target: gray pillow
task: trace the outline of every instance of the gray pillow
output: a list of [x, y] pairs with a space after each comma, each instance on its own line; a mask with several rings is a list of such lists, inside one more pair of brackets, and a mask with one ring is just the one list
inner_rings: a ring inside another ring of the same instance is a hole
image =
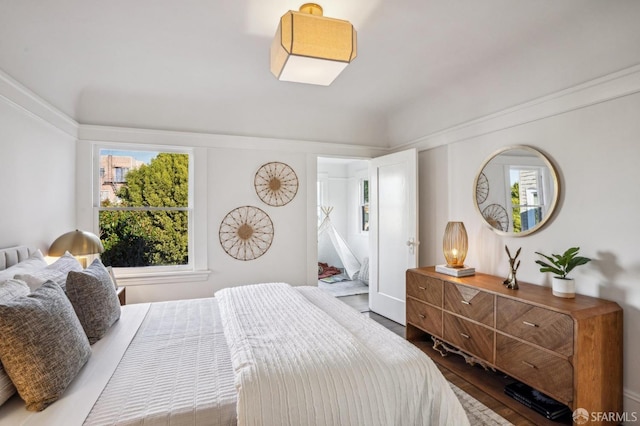
[[[4, 282], [0, 282], [0, 303], [7, 302], [17, 298], [27, 296], [30, 291], [28, 286], [22, 281], [12, 279]], [[16, 389], [11, 380], [4, 370], [4, 368], [0, 362], [0, 405], [4, 404], [16, 391]]]
[[78, 260], [73, 255], [66, 251], [65, 254], [59, 258], [54, 262], [43, 269], [34, 272], [16, 275], [15, 278], [25, 281], [32, 291], [40, 287], [45, 281], [52, 281], [61, 286], [63, 290], [66, 290], [66, 279], [69, 271], [82, 271], [82, 266]]
[[115, 286], [108, 271], [99, 259], [95, 259], [90, 266], [80, 272], [70, 271], [67, 277], [67, 295], [72, 304], [78, 318], [91, 344], [100, 340], [109, 329], [120, 317], [121, 309]]
[[0, 282], [7, 281], [5, 280], [12, 279], [17, 274], [31, 273], [45, 268], [47, 264], [40, 250], [36, 250], [31, 256], [23, 261], [16, 264], [4, 270], [0, 271]]
[[47, 283], [26, 297], [20, 297], [0, 304], [0, 357], [7, 373], [16, 387], [28, 410], [41, 411], [60, 397], [88, 359], [91, 353], [90, 345], [67, 297], [62, 289], [52, 281]]

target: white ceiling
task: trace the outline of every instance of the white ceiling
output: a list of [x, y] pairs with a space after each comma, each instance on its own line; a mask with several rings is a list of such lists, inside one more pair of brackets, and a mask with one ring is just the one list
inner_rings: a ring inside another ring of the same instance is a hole
[[[392, 0], [322, 1], [326, 16], [350, 20], [358, 31], [358, 58], [328, 87], [279, 82], [269, 73], [269, 47], [280, 16], [290, 9], [297, 10], [302, 1], [274, 0], [47, 0], [0, 0], [0, 69], [82, 124], [91, 124], [341, 142], [385, 146], [402, 143], [434, 131], [518, 104], [640, 63], [640, 0]], [[414, 126], [399, 125], [404, 117], [418, 117]]]

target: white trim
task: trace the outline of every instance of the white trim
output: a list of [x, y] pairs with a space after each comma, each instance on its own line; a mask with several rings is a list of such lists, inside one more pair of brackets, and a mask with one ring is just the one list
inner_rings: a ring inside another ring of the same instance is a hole
[[[78, 157], [84, 157], [90, 153], [93, 166], [90, 172], [83, 168], [83, 173], [91, 173], [82, 180], [89, 180], [93, 189], [91, 194], [92, 218], [92, 228], [95, 232], [99, 232], [99, 223], [98, 219], [100, 208], [99, 186], [97, 176], [99, 168], [99, 153], [101, 149], [118, 149], [130, 151], [151, 151], [184, 153], [189, 155], [189, 206], [185, 211], [189, 211], [189, 250], [189, 265], [179, 265], [180, 270], [173, 272], [162, 271], [163, 266], [155, 266], [140, 268], [129, 268], [123, 276], [135, 283], [149, 284], [151, 280], [143, 277], [161, 277], [168, 276], [172, 278], [185, 276], [187, 281], [192, 280], [187, 278], [196, 271], [208, 270], [207, 239], [207, 188], [208, 182], [206, 178], [207, 170], [207, 156], [203, 149], [189, 146], [176, 146], [133, 143], [121, 144], [116, 144], [108, 142], [79, 143], [78, 150]], [[143, 272], [147, 268], [155, 268], [152, 273]], [[84, 201], [84, 197], [78, 199], [78, 207]], [[89, 211], [86, 207], [83, 211]], [[79, 218], [81, 213], [79, 207]]]
[[185, 140], [184, 144], [193, 146], [256, 149], [294, 150], [319, 154], [372, 157], [413, 147], [420, 151], [464, 140], [503, 129], [539, 120], [588, 106], [640, 92], [640, 68], [639, 64], [537, 99], [436, 132], [387, 148], [348, 144], [228, 135], [126, 128], [80, 124], [8, 75], [0, 69], [0, 100], [13, 106], [73, 137], [81, 139], [105, 142], [152, 143], [180, 145], [175, 139]]
[[52, 126], [56, 129], [66, 134], [75, 138], [78, 136], [79, 124], [73, 119], [58, 109], [24, 86], [4, 72], [0, 69], [0, 99], [4, 101], [8, 104]]
[[318, 177], [317, 160], [318, 156], [313, 154], [308, 154], [306, 160], [306, 170], [307, 174], [306, 178], [307, 184], [307, 224], [306, 228], [307, 232], [306, 239], [307, 237], [307, 268], [306, 285], [317, 286], [318, 280], [317, 276], [318, 266], [318, 249], [317, 196], [317, 181]]
[[421, 151], [473, 138], [482, 135], [559, 115], [564, 113], [640, 92], [640, 64], [549, 95], [491, 114], [439, 131], [393, 147], [394, 152], [409, 148], [415, 148]]
[[118, 285], [123, 287], [145, 285], [154, 285], [171, 284], [193, 282], [200, 282], [207, 281], [211, 270], [200, 270], [196, 271], [167, 272], [128, 274], [116, 271], [116, 278]]
[[78, 138], [83, 142], [145, 144], [200, 147], [278, 151], [308, 153], [314, 154], [362, 158], [366, 158], [383, 155], [389, 153], [389, 148], [376, 147], [363, 145], [335, 143], [301, 140], [295, 140], [260, 137], [172, 131], [128, 128], [88, 125], [80, 125], [78, 134]]

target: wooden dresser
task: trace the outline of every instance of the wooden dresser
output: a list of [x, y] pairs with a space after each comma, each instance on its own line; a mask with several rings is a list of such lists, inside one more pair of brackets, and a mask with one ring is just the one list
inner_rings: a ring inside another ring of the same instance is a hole
[[407, 321], [406, 338], [418, 344], [431, 336], [472, 356], [483, 363], [525, 383], [574, 409], [583, 408], [590, 412], [622, 412], [622, 365], [623, 319], [622, 310], [615, 302], [579, 295], [574, 299], [565, 299], [553, 296], [550, 288], [519, 282], [519, 290], [509, 290], [501, 283], [505, 278], [478, 273], [469, 277], [457, 278], [435, 272], [434, 266], [408, 270], [406, 274], [406, 317]]

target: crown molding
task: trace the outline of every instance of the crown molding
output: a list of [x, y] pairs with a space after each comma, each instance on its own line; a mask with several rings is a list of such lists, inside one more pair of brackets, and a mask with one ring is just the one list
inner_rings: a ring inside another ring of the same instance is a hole
[[85, 125], [79, 123], [0, 70], [0, 100], [52, 126], [65, 134], [82, 140], [97, 141], [183, 145], [243, 149], [262, 149], [306, 152], [327, 155], [337, 155], [359, 157], [373, 157], [405, 149], [415, 148], [421, 151], [533, 122], [640, 92], [640, 64], [633, 66], [543, 97], [436, 132], [421, 137], [411, 141], [385, 148], [360, 145], [301, 140], [285, 140], [273, 138], [127, 128], [105, 126]]
[[0, 69], [0, 99], [15, 108], [25, 113], [50, 125], [56, 129], [72, 137], [77, 138], [79, 125], [76, 121], [58, 109], [24, 86], [4, 72]]
[[266, 137], [217, 134], [130, 128], [89, 125], [79, 125], [78, 138], [82, 142], [98, 143], [102, 142], [109, 143], [144, 144], [198, 147], [259, 150], [281, 151], [361, 158], [371, 158], [389, 153], [390, 149], [386, 148], [361, 145], [302, 140], [281, 139]]
[[394, 151], [411, 148], [415, 148], [420, 151], [434, 148], [440, 146], [462, 141], [505, 129], [537, 121], [640, 92], [640, 64], [619, 71], [575, 86], [534, 100], [439, 131], [393, 147]]

